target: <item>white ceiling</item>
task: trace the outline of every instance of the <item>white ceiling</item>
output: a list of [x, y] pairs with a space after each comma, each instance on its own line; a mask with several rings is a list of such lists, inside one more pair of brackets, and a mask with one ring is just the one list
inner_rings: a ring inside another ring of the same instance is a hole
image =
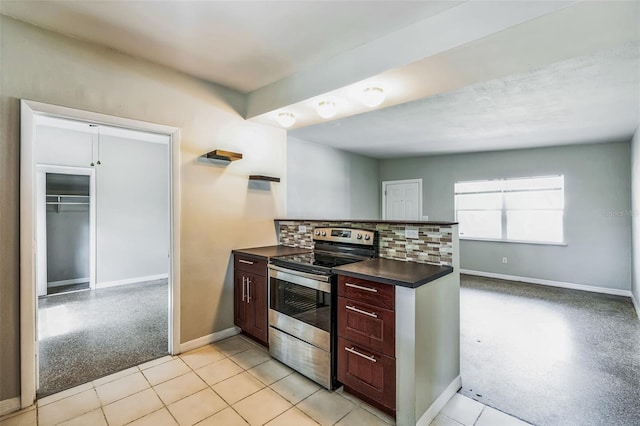
[[599, 53], [570, 59], [528, 72], [475, 84], [453, 91], [384, 109], [298, 129], [288, 132], [294, 137], [378, 158], [388, 158], [418, 155], [513, 149], [545, 146], [630, 140], [640, 118], [640, 46], [636, 43]]
[[116, 49], [243, 92], [249, 92], [297, 72], [323, 62], [341, 53], [457, 5], [460, 1], [186, 1], [177, 0], [157, 1], [32, 1], [1, 0], [0, 7], [2, 13], [49, 29]]
[[394, 89], [380, 109], [362, 114], [363, 108], [347, 111], [332, 121], [322, 122], [313, 111], [299, 120], [300, 128], [289, 132], [291, 136], [379, 158], [598, 142], [628, 139], [638, 125], [640, 114], [640, 1], [611, 2], [566, 0], [501, 2], [477, 0], [467, 1], [122, 1], [28, 1], [0, 0], [0, 12], [24, 21], [110, 47], [247, 93], [247, 117], [274, 126], [274, 112], [305, 103], [370, 78], [380, 78], [395, 82]]

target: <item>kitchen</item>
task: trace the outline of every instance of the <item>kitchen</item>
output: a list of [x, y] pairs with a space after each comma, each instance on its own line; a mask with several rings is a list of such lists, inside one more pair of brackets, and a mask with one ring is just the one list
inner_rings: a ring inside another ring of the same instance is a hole
[[[226, 336], [234, 327], [232, 250], [278, 244], [275, 219], [299, 218], [326, 219], [380, 219], [380, 181], [406, 179], [397, 170], [416, 166], [383, 162], [356, 153], [355, 148], [348, 152], [308, 142], [297, 143], [279, 126], [244, 119], [259, 112], [241, 112], [273, 97], [274, 85], [252, 95], [254, 102], [247, 104], [245, 94], [225, 87], [235, 85], [230, 81], [221, 86], [159, 64], [168, 58], [139, 59], [134, 52], [123, 53], [77, 38], [70, 38], [42, 28], [2, 15], [2, 189], [7, 201], [2, 210], [3, 261], [2, 266], [2, 361], [0, 401], [12, 401], [21, 395], [20, 343], [19, 171], [19, 98], [148, 122], [165, 124], [181, 129], [179, 154], [180, 246], [179, 270], [175, 282], [180, 284], [179, 351], [184, 352]], [[340, 73], [332, 83], [328, 69], [309, 70], [305, 78], [329, 86], [320, 90], [313, 84], [299, 84], [297, 93], [283, 89], [281, 107], [331, 90], [412, 61], [410, 57], [398, 58], [385, 50], [386, 68], [376, 71], [370, 68], [358, 74]], [[599, 253], [599, 274], [629, 270], [629, 224], [634, 217], [626, 217], [608, 227], [603, 220], [597, 230], [606, 238], [626, 232], [620, 243], [606, 245], [616, 250]], [[586, 46], [593, 42], [593, 50], [608, 48], [598, 38], [599, 31], [562, 33], [566, 42], [542, 40], [549, 45]], [[618, 167], [618, 158], [629, 154], [628, 141], [592, 146], [592, 159], [605, 154]], [[244, 154], [243, 159], [227, 165], [209, 164], [198, 159], [215, 148]], [[441, 85], [442, 91], [495, 77], [494, 70], [476, 69], [477, 75]], [[429, 210], [439, 204], [426, 202], [424, 214], [435, 220], [454, 221], [453, 208], [441, 215]], [[559, 20], [555, 25], [563, 26], [562, 14], [577, 13], [588, 5], [579, 5], [548, 14], [547, 21]], [[601, 192], [627, 191], [632, 183], [610, 178]], [[598, 10], [599, 21], [605, 28], [625, 27], [618, 18]], [[591, 212], [599, 208], [624, 211], [631, 207], [626, 200], [589, 206]], [[247, 182], [250, 175], [280, 177], [280, 183]], [[452, 188], [443, 191], [424, 178], [424, 190], [452, 194]], [[553, 62], [559, 57], [538, 57], [518, 62], [529, 68], [534, 60]], [[84, 10], [82, 25], [97, 25], [96, 16]], [[222, 74], [208, 79], [239, 78], [239, 72], [228, 72], [221, 65]], [[557, 155], [551, 149], [535, 161], [544, 164]], [[558, 36], [558, 31], [532, 32], [537, 37]], [[487, 54], [489, 42], [482, 51], [478, 42], [467, 50]], [[266, 83], [256, 79], [255, 87], [244, 86], [244, 93]], [[584, 37], [584, 45], [569, 42], [577, 36]], [[629, 283], [630, 277], [619, 279], [621, 288]], [[316, 155], [333, 160], [323, 165]], [[455, 62], [460, 49], [446, 59]], [[577, 162], [586, 157], [578, 147]], [[637, 110], [628, 107], [621, 119]], [[407, 49], [397, 48], [396, 55], [407, 54]], [[510, 162], [512, 158], [506, 157], [493, 163]], [[117, 19], [136, 19], [134, 13]], [[555, 28], [551, 22], [544, 22], [543, 28]], [[487, 61], [498, 65], [499, 55]], [[439, 71], [436, 75], [443, 79], [448, 72]], [[505, 272], [515, 276], [528, 276], [518, 272]], [[487, 142], [482, 148], [498, 149]], [[591, 29], [591, 19], [581, 29]], [[366, 176], [377, 176], [368, 185]], [[553, 256], [547, 255], [545, 261], [554, 262]], [[303, 139], [293, 129], [292, 137]], [[415, 45], [408, 39], [402, 46]], [[610, 260], [613, 266], [601, 267]], [[586, 122], [594, 115], [580, 118]], [[267, 12], [257, 9], [256, 16]], [[556, 49], [546, 53], [559, 55]], [[562, 277], [554, 280], [572, 282]], [[309, 119], [320, 121], [315, 114]]]

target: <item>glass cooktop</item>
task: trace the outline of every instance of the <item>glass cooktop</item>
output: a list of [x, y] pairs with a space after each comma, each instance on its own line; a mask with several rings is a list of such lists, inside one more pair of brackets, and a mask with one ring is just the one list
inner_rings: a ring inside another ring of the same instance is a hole
[[343, 256], [333, 253], [314, 251], [316, 252], [283, 256], [272, 258], [271, 261], [274, 265], [297, 269], [309, 270], [314, 272], [329, 273], [331, 268], [364, 260], [367, 258], [362, 258]]

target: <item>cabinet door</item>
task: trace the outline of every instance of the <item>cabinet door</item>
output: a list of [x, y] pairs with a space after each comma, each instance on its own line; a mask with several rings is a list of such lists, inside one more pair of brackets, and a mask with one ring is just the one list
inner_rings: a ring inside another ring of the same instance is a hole
[[395, 359], [358, 345], [339, 337], [338, 342], [338, 380], [348, 387], [391, 410], [395, 410], [396, 385], [395, 381], [396, 373]]
[[393, 357], [395, 356], [395, 312], [375, 306], [342, 297], [338, 297], [338, 310], [337, 314], [338, 322], [338, 335], [358, 344], [362, 345], [374, 351], [382, 352], [386, 355]]
[[234, 324], [247, 332], [247, 314], [246, 291], [246, 274], [241, 271], [235, 270], [234, 273]]
[[246, 274], [248, 281], [248, 287], [249, 291], [247, 297], [248, 320], [250, 323], [250, 333], [256, 338], [266, 344], [268, 340], [268, 322], [267, 279], [263, 276], [251, 274]]

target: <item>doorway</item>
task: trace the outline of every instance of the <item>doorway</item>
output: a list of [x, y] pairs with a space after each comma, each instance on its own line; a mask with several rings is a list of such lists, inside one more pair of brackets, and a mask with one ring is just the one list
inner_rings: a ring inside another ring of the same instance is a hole
[[382, 213], [383, 220], [427, 220], [422, 217], [422, 179], [412, 179], [408, 180], [386, 181], [382, 182]]
[[[61, 238], [45, 229], [47, 209], [52, 216], [49, 223], [62, 222], [70, 226], [71, 222], [96, 221], [95, 185], [105, 180], [81, 167], [73, 171], [69, 164], [54, 165], [68, 170], [45, 170], [37, 156], [37, 122], [41, 119], [60, 119], [105, 128], [111, 125], [114, 132], [141, 132], [164, 136], [167, 141], [164, 147], [166, 153], [163, 168], [166, 178], [163, 208], [166, 212], [165, 227], [166, 242], [163, 256], [165, 265], [164, 282], [158, 283], [157, 276], [151, 275], [148, 282], [143, 283], [145, 291], [158, 286], [165, 288], [160, 297], [164, 307], [165, 338], [161, 348], [162, 353], [179, 354], [179, 226], [179, 177], [178, 173], [179, 131], [175, 128], [24, 100], [21, 103], [21, 307], [21, 406], [25, 407], [34, 403], [39, 380], [38, 373], [40, 346], [39, 337], [46, 335], [47, 330], [39, 330], [37, 297], [40, 295], [50, 300], [90, 295], [95, 305], [96, 294], [112, 297], [104, 306], [127, 308], [113, 298], [114, 294], [132, 280], [118, 279], [112, 267], [102, 268], [103, 276], [98, 275], [100, 261], [88, 266], [80, 251], [86, 246], [88, 233], [90, 258], [97, 259], [97, 252], [111, 254], [132, 249], [145, 253], [127, 240], [108, 239], [114, 228], [108, 226], [101, 240], [112, 244], [96, 250], [100, 232], [91, 230], [99, 227], [77, 227], [74, 241], [67, 240], [65, 249], [76, 269], [71, 275], [59, 275], [55, 279], [54, 265], [59, 259], [47, 255], [47, 236], [50, 249]], [[46, 305], [47, 315], [54, 317], [61, 327], [57, 327], [58, 332], [66, 326], [71, 329], [83, 326], [102, 316], [90, 310], [84, 317], [87, 321], [77, 321], [65, 315], [65, 309], [51, 303]], [[138, 200], [140, 196], [121, 199], [121, 203], [111, 203], [113, 223], [120, 224], [123, 218], [130, 216], [127, 208], [131, 199]], [[86, 287], [88, 278], [89, 288], [81, 291], [54, 294], [58, 288], [77, 284]], [[128, 308], [132, 312], [137, 310], [141, 300], [152, 300], [143, 294], [129, 299], [137, 302]], [[123, 186], [121, 167], [113, 167], [113, 181]], [[113, 311], [107, 318], [115, 324], [119, 318], [118, 311]], [[93, 154], [96, 146], [93, 142], [84, 146]], [[63, 213], [71, 213], [74, 221], [62, 219]], [[135, 157], [115, 154], [110, 159]], [[51, 197], [42, 199], [38, 194], [47, 194], [47, 187]], [[87, 352], [85, 358], [91, 359], [99, 350], [93, 353]], [[161, 322], [155, 320], [141, 328], [148, 331], [150, 324]], [[54, 369], [64, 369], [66, 365], [54, 364]], [[146, 221], [138, 220], [135, 225], [143, 227]], [[135, 176], [143, 181], [146, 174]], [[82, 154], [81, 150], [72, 150], [74, 154]], [[140, 168], [140, 160], [132, 166]], [[39, 216], [45, 217], [44, 221], [38, 221]], [[97, 151], [100, 156], [100, 138]]]
[[37, 231], [38, 264], [36, 269], [38, 297], [95, 288], [95, 169], [38, 165], [36, 169]]

